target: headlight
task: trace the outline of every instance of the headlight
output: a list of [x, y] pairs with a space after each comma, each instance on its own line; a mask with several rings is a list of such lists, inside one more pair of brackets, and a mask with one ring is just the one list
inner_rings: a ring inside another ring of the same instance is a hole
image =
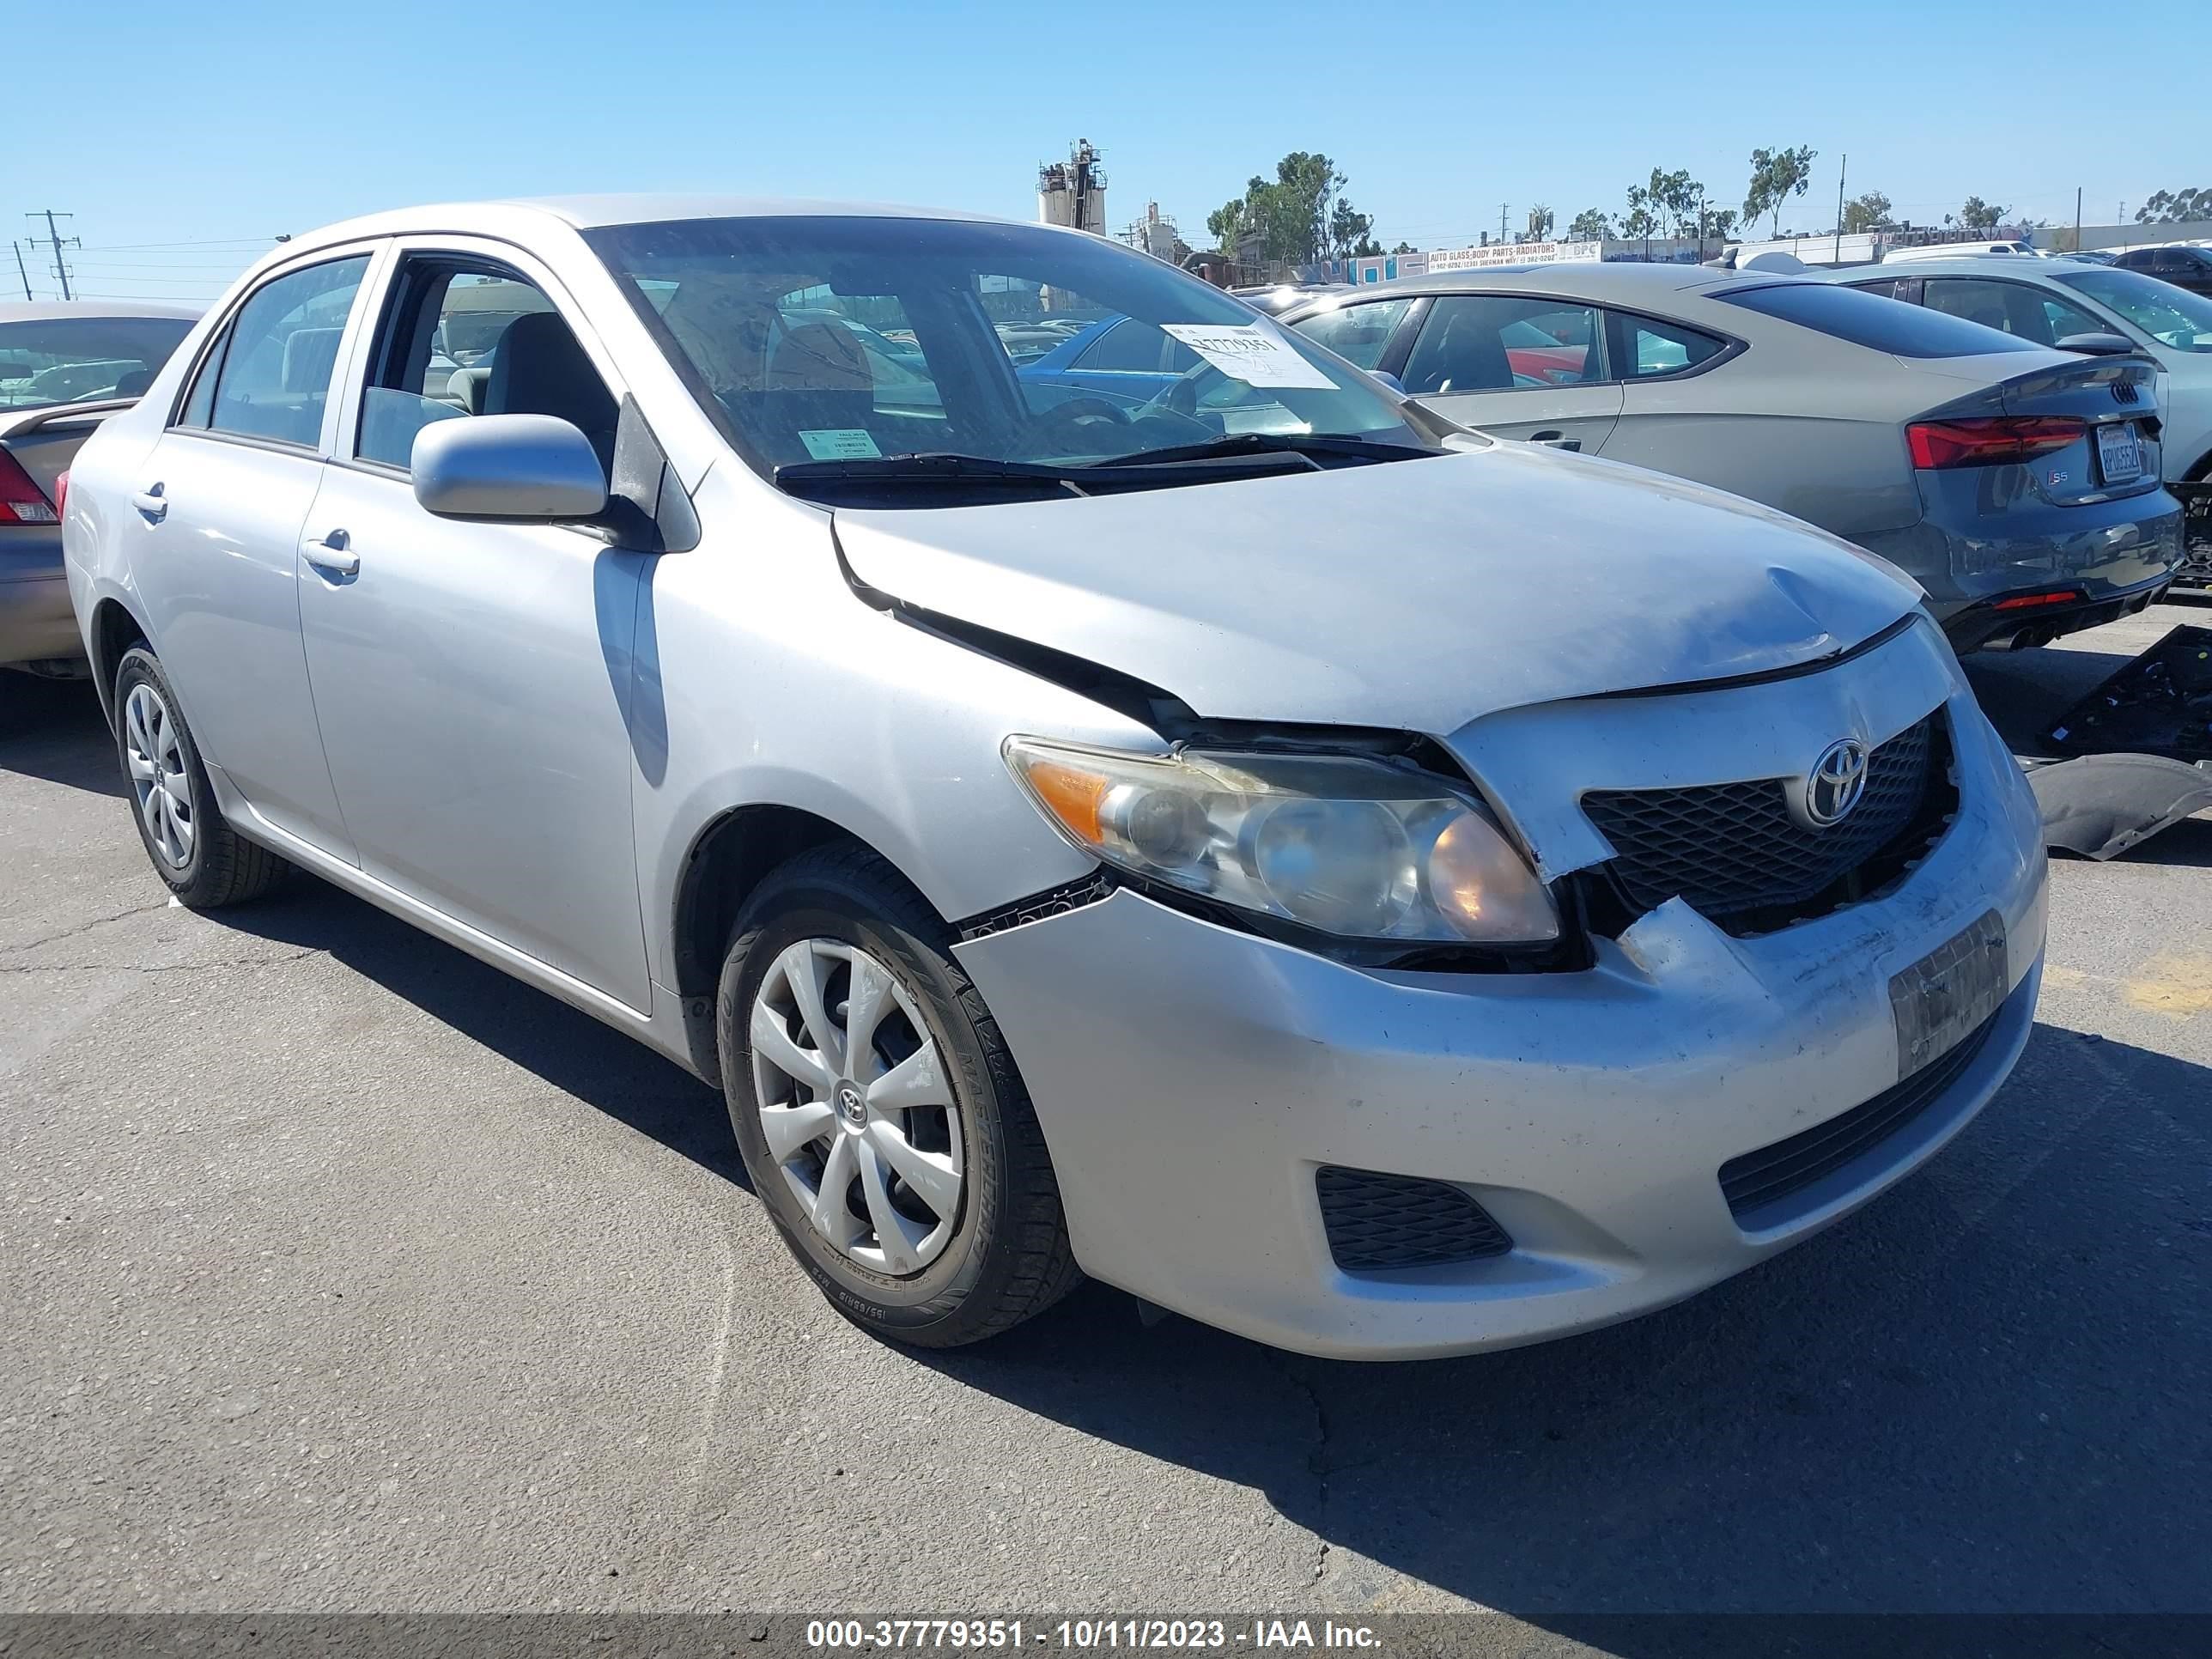
[[1186, 751], [1169, 757], [1099, 750], [1014, 736], [1003, 745], [1006, 762], [1049, 821], [1078, 848], [1139, 877], [1344, 938], [1443, 944], [1547, 942], [1559, 938], [1559, 917], [1547, 891], [1482, 805], [1442, 779], [1361, 757]]

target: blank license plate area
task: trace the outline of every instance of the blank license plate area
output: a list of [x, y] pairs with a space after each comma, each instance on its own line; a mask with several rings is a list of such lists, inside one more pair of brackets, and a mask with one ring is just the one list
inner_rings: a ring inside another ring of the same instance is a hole
[[2133, 482], [2140, 477], [2142, 470], [2141, 452], [2134, 423], [2123, 422], [2100, 426], [2096, 429], [2100, 466], [2105, 483], [2114, 484]]
[[1889, 988], [1896, 1029], [1900, 1080], [1911, 1076], [1947, 1052], [1993, 1015], [2003, 1000], [2009, 975], [2005, 932], [2002, 918], [1992, 910], [1951, 939], [1891, 979]]

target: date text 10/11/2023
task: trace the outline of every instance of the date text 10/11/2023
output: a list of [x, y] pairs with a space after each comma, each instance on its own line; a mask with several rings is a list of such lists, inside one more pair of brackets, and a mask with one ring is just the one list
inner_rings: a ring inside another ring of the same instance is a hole
[[1347, 1650], [1372, 1651], [1382, 1648], [1381, 1636], [1370, 1626], [1302, 1620], [1259, 1619], [1235, 1625], [1223, 1619], [1082, 1619], [1042, 1623], [1016, 1619], [907, 1619], [872, 1620], [848, 1619], [809, 1621], [805, 1636], [809, 1648], [822, 1650], [1017, 1650], [1033, 1644], [1058, 1650]]

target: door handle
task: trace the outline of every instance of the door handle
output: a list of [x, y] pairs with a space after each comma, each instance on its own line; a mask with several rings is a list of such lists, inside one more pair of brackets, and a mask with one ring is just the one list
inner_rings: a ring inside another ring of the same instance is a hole
[[307, 562], [319, 570], [337, 576], [351, 576], [356, 574], [361, 568], [358, 555], [349, 550], [349, 537], [344, 530], [337, 528], [320, 539], [311, 539], [303, 544], [302, 553]]
[[1579, 453], [1582, 447], [1579, 440], [1567, 437], [1559, 430], [1552, 429], [1532, 434], [1528, 441], [1573, 453]]
[[137, 511], [151, 523], [159, 523], [164, 519], [168, 507], [163, 483], [156, 482], [145, 489], [134, 495], [133, 503]]

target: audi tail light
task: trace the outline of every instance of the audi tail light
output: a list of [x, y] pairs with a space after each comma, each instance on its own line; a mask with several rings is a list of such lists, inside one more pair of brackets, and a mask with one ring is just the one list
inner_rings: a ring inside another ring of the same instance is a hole
[[2087, 421], [2069, 416], [2008, 416], [1912, 422], [1906, 428], [1912, 463], [1917, 469], [1938, 470], [2021, 463], [2064, 448], [2084, 437]]

